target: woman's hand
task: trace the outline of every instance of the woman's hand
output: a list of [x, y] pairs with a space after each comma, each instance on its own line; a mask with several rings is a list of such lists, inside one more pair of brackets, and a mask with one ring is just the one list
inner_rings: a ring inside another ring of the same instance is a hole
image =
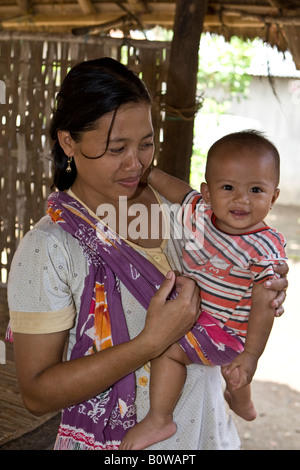
[[[159, 355], [186, 334], [193, 326], [197, 320], [200, 314], [200, 293], [199, 289], [193, 280], [181, 276], [176, 279], [175, 272], [169, 271], [164, 281], [159, 289], [150, 302], [147, 314], [145, 327], [142, 333], [146, 342], [152, 346], [154, 357]], [[172, 300], [166, 300], [174, 287], [175, 285], [179, 296]]]
[[33, 414], [40, 415], [56, 410], [62, 409], [84, 401], [100, 393], [119, 380], [160, 354], [184, 335], [191, 328], [198, 318], [200, 301], [199, 290], [191, 280], [184, 278], [178, 281], [180, 292], [177, 298], [173, 300], [167, 300], [168, 296], [175, 284], [175, 274], [171, 271], [160, 288], [154, 296], [149, 307], [144, 330], [134, 339], [93, 354], [69, 361], [63, 362], [63, 352], [65, 343], [68, 337], [68, 331], [48, 334], [14, 334], [14, 341], [15, 359], [22, 396], [26, 406]]
[[264, 282], [264, 286], [268, 289], [277, 292], [277, 296], [271, 301], [271, 307], [275, 309], [275, 316], [280, 317], [284, 312], [283, 302], [285, 301], [286, 296], [286, 292], [288, 285], [287, 274], [289, 270], [287, 263], [283, 261], [283, 263], [274, 266], [274, 271], [282, 277], [278, 278], [274, 278]]

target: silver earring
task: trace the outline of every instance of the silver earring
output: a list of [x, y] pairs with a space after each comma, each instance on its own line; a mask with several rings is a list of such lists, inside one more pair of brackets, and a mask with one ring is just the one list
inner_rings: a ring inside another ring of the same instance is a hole
[[66, 172], [70, 173], [72, 170], [71, 166], [72, 158], [74, 157], [68, 157], [67, 164]]

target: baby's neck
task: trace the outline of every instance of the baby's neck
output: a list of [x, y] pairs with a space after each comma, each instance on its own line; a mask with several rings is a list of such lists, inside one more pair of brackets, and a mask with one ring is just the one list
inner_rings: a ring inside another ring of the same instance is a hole
[[225, 224], [221, 221], [215, 217], [213, 222], [218, 229], [219, 230], [230, 235], [241, 235], [252, 232], [258, 231], [266, 228], [267, 224], [263, 221], [261, 221], [254, 225], [240, 228], [231, 226], [227, 224]]

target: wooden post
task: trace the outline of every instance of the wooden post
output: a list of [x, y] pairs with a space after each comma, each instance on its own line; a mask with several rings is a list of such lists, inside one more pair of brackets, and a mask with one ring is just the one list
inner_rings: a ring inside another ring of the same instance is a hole
[[174, 27], [174, 34], [171, 48], [167, 84], [166, 107], [166, 115], [164, 129], [164, 136], [161, 153], [158, 157], [158, 166], [163, 170], [188, 182], [193, 143], [193, 134], [198, 64], [198, 55], [200, 39], [204, 19], [207, 9], [208, 0], [177, 0]]

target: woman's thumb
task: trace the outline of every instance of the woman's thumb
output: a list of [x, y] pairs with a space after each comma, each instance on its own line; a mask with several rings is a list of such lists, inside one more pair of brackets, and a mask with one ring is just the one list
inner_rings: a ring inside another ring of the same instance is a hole
[[176, 277], [174, 272], [172, 271], [168, 271], [163, 282], [155, 295], [155, 296], [160, 298], [161, 299], [166, 300], [174, 288], [175, 282]]
[[173, 278], [175, 281], [175, 274], [174, 272], [170, 270], [171, 271], [168, 271], [166, 275], [166, 279], [172, 280]]

